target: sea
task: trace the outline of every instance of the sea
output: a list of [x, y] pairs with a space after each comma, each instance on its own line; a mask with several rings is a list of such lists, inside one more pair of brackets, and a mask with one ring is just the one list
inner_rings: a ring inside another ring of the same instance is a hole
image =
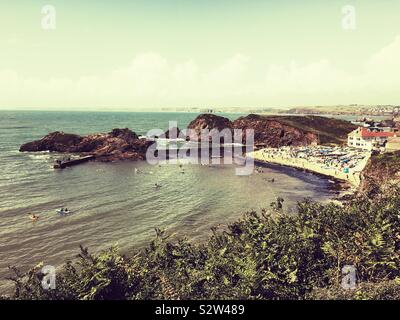
[[[306, 198], [327, 202], [335, 195], [330, 187], [332, 182], [322, 177], [288, 168], [274, 166], [266, 167], [247, 176], [236, 176], [234, 165], [217, 165], [207, 166], [188, 164], [181, 167], [177, 164], [151, 165], [144, 161], [107, 163], [91, 162], [62, 170], [53, 170], [53, 162], [62, 155], [46, 152], [19, 152], [19, 145], [42, 137], [50, 132], [61, 131], [83, 135], [92, 133], [109, 132], [114, 128], [129, 128], [143, 136], [151, 129], [167, 130], [170, 121], [176, 121], [179, 128], [184, 128], [199, 114], [193, 113], [87, 112], [25, 111], [0, 111], [0, 295], [11, 291], [11, 282], [5, 279], [13, 275], [8, 266], [15, 266], [25, 271], [41, 262], [58, 267], [68, 259], [73, 259], [79, 252], [79, 246], [88, 247], [91, 252], [97, 252], [115, 245], [124, 253], [128, 254], [137, 249], [147, 246], [155, 235], [155, 228], [165, 229], [167, 233], [197, 241], [205, 241], [210, 234], [210, 228], [218, 225], [223, 226], [235, 221], [245, 212], [268, 207], [278, 196], [283, 198], [286, 209], [295, 214], [296, 203]], [[55, 210], [66, 206], [72, 213], [61, 217]], [[234, 120], [241, 114], [220, 114]], [[31, 213], [40, 217], [35, 223], [29, 217]], [[156, 183], [162, 187], [155, 188]]]

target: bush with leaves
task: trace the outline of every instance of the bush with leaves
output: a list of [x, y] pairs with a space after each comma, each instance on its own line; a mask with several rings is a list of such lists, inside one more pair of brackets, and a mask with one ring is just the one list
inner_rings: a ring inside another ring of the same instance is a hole
[[[205, 243], [193, 243], [185, 239], [174, 240], [161, 230], [156, 230], [156, 237], [145, 250], [137, 250], [131, 258], [120, 255], [116, 247], [92, 256], [84, 247], [76, 260], [67, 262], [57, 274], [57, 286], [55, 290], [42, 290], [41, 277], [37, 267], [22, 275], [15, 267], [15, 290], [14, 299], [321, 299], [325, 298], [376, 299], [398, 298], [398, 284], [400, 277], [400, 187], [394, 187], [391, 191], [373, 199], [357, 198], [344, 205], [332, 203], [324, 204], [306, 200], [299, 203], [297, 215], [283, 213], [281, 198], [259, 214], [252, 212], [244, 214], [242, 218], [223, 229], [212, 229], [212, 234]], [[358, 287], [356, 291], [345, 291], [340, 288], [342, 269], [346, 264], [356, 267]]]

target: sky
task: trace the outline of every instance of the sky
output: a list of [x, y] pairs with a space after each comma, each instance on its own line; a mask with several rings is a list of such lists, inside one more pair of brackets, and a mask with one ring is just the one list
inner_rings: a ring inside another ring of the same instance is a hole
[[[348, 1], [326, 0], [317, 1], [299, 0], [150, 0], [67, 0], [29, 0], [7, 1], [0, 2], [0, 109], [24, 109], [77, 110], [110, 108], [128, 110], [150, 110], [169, 107], [280, 107], [349, 104], [400, 104], [400, 0], [360, 0]], [[51, 6], [52, 10], [45, 11], [46, 6]]]

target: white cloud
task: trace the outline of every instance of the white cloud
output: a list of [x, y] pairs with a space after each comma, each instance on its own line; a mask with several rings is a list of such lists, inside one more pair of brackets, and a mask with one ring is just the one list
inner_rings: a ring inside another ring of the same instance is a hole
[[11, 70], [0, 71], [0, 107], [19, 106], [91, 106], [126, 106], [149, 107], [181, 105], [203, 105], [212, 103], [214, 105], [262, 105], [355, 103], [395, 103], [396, 99], [400, 102], [400, 93], [398, 89], [400, 84], [400, 36], [369, 58], [363, 65], [362, 71], [355, 75], [340, 69], [327, 59], [300, 65], [294, 61], [284, 65], [270, 64], [266, 70], [257, 68], [257, 61], [238, 53], [227, 59], [211, 70], [205, 70], [192, 60], [173, 63], [156, 53], [143, 53], [138, 55], [126, 66], [110, 71], [108, 75], [100, 76], [83, 76], [77, 79], [61, 78], [42, 79], [30, 77], [23, 78]]

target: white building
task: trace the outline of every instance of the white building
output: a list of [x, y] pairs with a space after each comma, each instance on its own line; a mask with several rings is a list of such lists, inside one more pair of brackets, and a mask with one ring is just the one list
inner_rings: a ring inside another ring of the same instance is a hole
[[385, 145], [389, 137], [394, 137], [396, 136], [395, 132], [371, 130], [364, 127], [360, 127], [348, 134], [348, 146], [361, 149], [370, 150], [381, 147]]

